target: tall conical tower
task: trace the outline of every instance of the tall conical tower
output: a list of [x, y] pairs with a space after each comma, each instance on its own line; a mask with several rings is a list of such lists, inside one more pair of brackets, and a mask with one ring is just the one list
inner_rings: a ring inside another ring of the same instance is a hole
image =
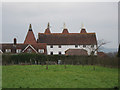
[[34, 34], [32, 30], [32, 27], [30, 23], [29, 28], [27, 35], [25, 39], [24, 44], [35, 44], [36, 42], [36, 40]]
[[48, 21], [48, 23], [47, 28], [44, 33], [49, 34], [51, 33], [50, 29], [50, 25]]
[[67, 27], [66, 29], [66, 24], [64, 22], [63, 29], [62, 33], [65, 34], [69, 33]]

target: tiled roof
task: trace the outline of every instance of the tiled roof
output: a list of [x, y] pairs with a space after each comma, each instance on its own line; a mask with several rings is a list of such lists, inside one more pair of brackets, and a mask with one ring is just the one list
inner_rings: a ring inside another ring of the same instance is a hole
[[67, 55], [84, 55], [84, 56], [88, 55], [87, 51], [83, 49], [69, 49], [64, 53]]
[[108, 57], [106, 56], [108, 55], [103, 52], [97, 52], [99, 58], [100, 57]]
[[[1, 47], [0, 49], [2, 49], [2, 51], [5, 52], [5, 49], [11, 49], [13, 54], [14, 52], [15, 54], [15, 50], [18, 49], [22, 49], [22, 51], [30, 44], [17, 44], [15, 45], [11, 43], [9, 44], [0, 44], [0, 46], [2, 46], [2, 48]], [[45, 49], [45, 53], [47, 53], [46, 44], [44, 43], [34, 43], [36, 44], [31, 44], [32, 47], [37, 51], [39, 50], [37, 49]]]
[[46, 48], [46, 43], [38, 43], [34, 44], [30, 44], [36, 49], [39, 49]]
[[46, 43], [38, 43], [34, 44], [31, 44], [34, 49], [36, 49], [37, 52], [38, 50], [39, 49], [44, 49], [46, 54], [47, 54], [47, 52]]
[[74, 44], [83, 45], [96, 45], [97, 44], [96, 35], [95, 33], [70, 33], [66, 34], [60, 33], [50, 33], [52, 34], [39, 33], [37, 42], [42, 43], [47, 43], [49, 45], [76, 45]]
[[36, 42], [36, 40], [32, 30], [30, 29], [28, 32], [24, 42], [24, 44], [35, 44]]
[[1, 44], [2, 46], [2, 51], [5, 52], [5, 49], [11, 49], [13, 53], [15, 53], [15, 49], [22, 49], [22, 50], [28, 45], [26, 44], [17, 44], [15, 45], [11, 43], [9, 44]]

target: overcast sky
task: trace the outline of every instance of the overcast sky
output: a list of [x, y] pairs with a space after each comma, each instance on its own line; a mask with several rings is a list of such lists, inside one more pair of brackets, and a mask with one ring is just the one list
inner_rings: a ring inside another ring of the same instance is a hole
[[10, 42], [9, 43], [13, 42], [13, 38], [16, 37], [18, 42], [23, 43], [27, 33], [29, 26], [30, 22], [32, 25], [32, 26], [36, 39], [37, 37], [39, 32], [43, 33], [45, 30], [47, 26], [47, 23], [50, 22], [51, 30], [52, 33], [61, 33], [63, 28], [63, 23], [65, 22], [69, 32], [74, 33], [80, 33], [81, 23], [84, 23], [84, 25], [87, 30], [87, 32], [95, 32], [98, 40], [104, 39], [106, 41], [111, 43], [106, 44], [104, 47], [111, 48], [117, 48], [118, 46], [118, 3], [116, 2], [87, 2], [81, 3], [83, 2], [78, 2], [74, 3], [74, 2], [71, 3], [67, 2], [61, 3], [59, 2], [55, 3], [49, 2], [51, 3], [34, 2], [36, 3], [24, 3], [26, 2], [20, 3], [16, 3], [12, 2], [10, 3], [6, 2], [8, 3], [2, 3], [2, 42], [6, 43]]

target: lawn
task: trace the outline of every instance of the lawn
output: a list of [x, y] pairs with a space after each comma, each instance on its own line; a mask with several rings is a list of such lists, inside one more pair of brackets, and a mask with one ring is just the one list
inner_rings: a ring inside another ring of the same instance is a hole
[[46, 66], [36, 65], [22, 65], [24, 66], [18, 65], [13, 65], [9, 66], [3, 66], [2, 69], [2, 87], [5, 88], [112, 88], [116, 86], [118, 86], [118, 69], [112, 68], [108, 68], [97, 66], [95, 66], [95, 70], [93, 70], [93, 66], [89, 66], [73, 65], [67, 65], [67, 67], [68, 68], [64, 69], [64, 65], [50, 65], [48, 66], [48, 70], [46, 70]]

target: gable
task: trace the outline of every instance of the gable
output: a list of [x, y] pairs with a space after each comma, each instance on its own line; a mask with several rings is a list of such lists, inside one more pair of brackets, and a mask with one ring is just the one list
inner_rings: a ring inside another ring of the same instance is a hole
[[22, 52], [34, 53], [38, 53], [35, 49], [34, 47], [33, 47], [29, 44]]

